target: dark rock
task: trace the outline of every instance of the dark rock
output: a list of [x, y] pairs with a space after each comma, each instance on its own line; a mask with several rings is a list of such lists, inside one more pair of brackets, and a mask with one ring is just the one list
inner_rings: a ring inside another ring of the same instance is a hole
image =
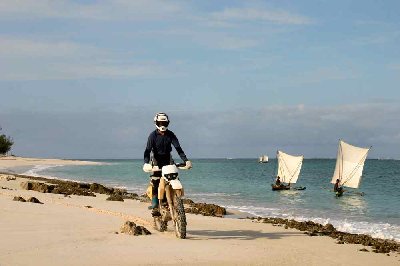
[[104, 194], [109, 194], [109, 195], [113, 193], [113, 189], [111, 188], [109, 188], [97, 183], [92, 183], [90, 186], [90, 191], [95, 193]]
[[[44, 193], [49, 193], [69, 195], [90, 196], [96, 197], [95, 193], [112, 195], [110, 194], [121, 194], [125, 198], [133, 199], [137, 199], [137, 194], [133, 193], [129, 193], [124, 189], [110, 188], [97, 183], [93, 183], [91, 184], [87, 183], [75, 182], [66, 180], [43, 178], [45, 177], [37, 177], [21, 175], [14, 175], [20, 178], [26, 178], [31, 179], [28, 181], [20, 185], [25, 189], [38, 191]], [[48, 184], [33, 181], [31, 180], [46, 182]]]
[[365, 248], [361, 248], [363, 249], [359, 249], [359, 251], [365, 252], [369, 252], [369, 250]]
[[194, 201], [190, 199], [186, 198], [182, 199], [182, 200], [184, 204], [190, 205], [194, 204]]
[[87, 205], [83, 207], [87, 208], [93, 208], [93, 207], [89, 205]]
[[328, 232], [326, 233], [331, 232], [337, 231], [336, 230], [332, 224], [329, 223], [327, 224], [324, 226], [323, 225], [322, 231], [324, 232]]
[[10, 175], [6, 177], [6, 181], [9, 181], [16, 180], [16, 177], [11, 175]]
[[13, 201], [15, 201], [26, 202], [26, 201], [23, 197], [17, 196], [16, 195], [13, 199]]
[[186, 212], [189, 213], [200, 214], [205, 216], [209, 216], [224, 217], [222, 216], [226, 215], [226, 209], [220, 206], [214, 204], [202, 203], [194, 203], [190, 205], [190, 207], [185, 209]]
[[131, 235], [136, 235], [134, 236], [141, 235], [149, 235], [152, 233], [145, 228], [146, 227], [136, 225], [135, 223], [130, 221], [126, 221], [121, 227], [120, 231], [123, 233]]
[[122, 202], [124, 201], [123, 197], [119, 194], [113, 194], [109, 196], [106, 200], [109, 201], [122, 201]]
[[144, 194], [140, 196], [136, 199], [139, 200], [141, 202], [151, 202], [150, 198], [146, 195], [148, 194]]
[[71, 195], [86, 196], [90, 196], [95, 197], [95, 194], [92, 192], [86, 189], [80, 188], [78, 183], [71, 183], [67, 182], [65, 183], [61, 183], [53, 189], [52, 193], [58, 194]]
[[43, 193], [50, 193], [56, 187], [53, 185], [49, 185], [44, 183], [29, 181], [25, 181], [27, 182], [22, 182], [21, 185], [22, 188], [28, 190], [32, 190], [37, 191]]
[[[277, 224], [281, 224], [285, 225], [285, 228], [294, 228], [298, 230], [303, 231], [308, 235], [324, 235], [329, 236], [337, 240], [337, 244], [361, 244], [365, 246], [370, 246], [373, 248], [373, 252], [380, 253], [388, 253], [392, 251], [400, 251], [400, 243], [396, 242], [396, 241], [374, 238], [368, 235], [363, 234], [357, 235], [338, 231], [330, 224], [322, 225], [311, 221], [299, 222], [298, 221], [279, 218], [262, 218], [260, 221], [257, 217], [257, 220], [263, 223]], [[254, 218], [249, 218], [252, 219], [254, 222]]]
[[38, 200], [38, 199], [34, 197], [30, 197], [27, 201], [28, 202], [42, 204], [44, 204]]
[[139, 197], [138, 194], [134, 193], [127, 193], [123, 195], [123, 198], [126, 199], [138, 200]]
[[78, 183], [78, 187], [82, 189], [85, 189], [90, 190], [90, 184], [86, 183]]

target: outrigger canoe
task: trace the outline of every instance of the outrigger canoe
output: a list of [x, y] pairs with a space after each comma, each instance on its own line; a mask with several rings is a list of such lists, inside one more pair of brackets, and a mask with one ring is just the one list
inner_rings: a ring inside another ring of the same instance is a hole
[[[279, 150], [277, 152], [277, 157], [278, 169], [277, 176], [279, 176], [282, 183], [291, 184], [296, 183], [299, 177], [304, 156], [298, 156], [290, 155]], [[306, 187], [291, 187], [290, 185], [286, 185], [282, 184], [279, 187], [275, 184], [271, 184], [273, 191], [286, 190], [304, 190]]]

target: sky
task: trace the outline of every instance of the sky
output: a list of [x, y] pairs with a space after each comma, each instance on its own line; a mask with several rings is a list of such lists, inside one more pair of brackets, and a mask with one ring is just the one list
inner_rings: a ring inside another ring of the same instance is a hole
[[335, 158], [339, 139], [361, 147], [371, 147], [370, 158], [400, 158], [400, 1], [331, 1], [325, 0], [303, 1], [189, 1], [134, 0], [94, 1], [0, 0], [0, 133], [14, 138], [13, 154], [22, 156], [74, 158], [142, 158], [148, 135], [154, 129], [153, 118], [156, 112], [166, 112], [171, 118], [170, 128], [178, 137], [188, 158], [256, 158], [263, 153], [273, 157], [278, 149], [291, 154], [302, 154], [307, 158]]

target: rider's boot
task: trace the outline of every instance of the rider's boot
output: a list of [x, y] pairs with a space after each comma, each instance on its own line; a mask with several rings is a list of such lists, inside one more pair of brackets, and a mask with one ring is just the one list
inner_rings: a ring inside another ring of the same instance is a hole
[[159, 211], [159, 201], [157, 196], [153, 196], [155, 197], [152, 197], [152, 205], [147, 208], [152, 210], [152, 215], [153, 217], [157, 216], [161, 216], [160, 212]]
[[159, 201], [157, 196], [153, 196], [152, 199], [151, 203], [153, 204], [147, 208], [149, 209], [154, 209], [158, 208], [159, 204]]

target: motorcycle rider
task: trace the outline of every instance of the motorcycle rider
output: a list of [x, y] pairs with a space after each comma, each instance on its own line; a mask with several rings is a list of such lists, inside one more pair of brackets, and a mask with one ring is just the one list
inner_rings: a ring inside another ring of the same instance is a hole
[[[181, 147], [177, 137], [172, 131], [168, 130], [168, 126], [170, 122], [167, 114], [160, 112], [155, 115], [154, 120], [156, 130], [150, 133], [144, 153], [144, 161], [143, 170], [146, 172], [151, 172], [154, 166], [158, 166], [159, 171], [153, 171], [153, 175], [151, 176], [152, 188], [152, 205], [148, 208], [153, 210], [153, 216], [159, 214], [158, 209], [159, 202], [158, 197], [158, 188], [161, 176], [161, 170], [163, 166], [172, 164], [174, 163], [171, 156], [172, 149], [171, 144], [174, 146], [179, 156], [185, 162], [187, 170], [188, 169], [192, 168], [192, 163], [187, 158]], [[152, 158], [151, 158], [151, 151], [153, 154]]]

